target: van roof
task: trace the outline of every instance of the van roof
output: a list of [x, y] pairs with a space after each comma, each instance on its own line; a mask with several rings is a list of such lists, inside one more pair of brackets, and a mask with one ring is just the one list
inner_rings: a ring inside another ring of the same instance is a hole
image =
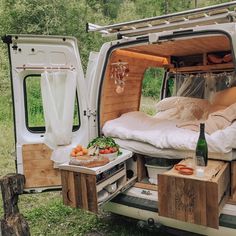
[[124, 36], [128, 37], [133, 36], [143, 35], [154, 32], [158, 32], [183, 28], [199, 26], [200, 25], [207, 25], [231, 22], [233, 22], [235, 18], [236, 14], [234, 9], [231, 8], [236, 7], [236, 0], [231, 2], [225, 3], [212, 6], [195, 9], [159, 16], [137, 20], [115, 24], [105, 26], [101, 26], [90, 23], [87, 24], [87, 32], [100, 32], [104, 36], [112, 36], [116, 35], [118, 38], [122, 38]]

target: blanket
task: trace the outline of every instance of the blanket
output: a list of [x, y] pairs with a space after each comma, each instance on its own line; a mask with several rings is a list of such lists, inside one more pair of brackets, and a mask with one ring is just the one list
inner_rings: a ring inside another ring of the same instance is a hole
[[[236, 102], [228, 107], [225, 108], [209, 114], [208, 118], [204, 121], [205, 125], [205, 132], [209, 134], [211, 134], [217, 131], [218, 130], [222, 130], [230, 126], [236, 119]], [[201, 122], [197, 121], [190, 120], [186, 122], [184, 122], [180, 121], [177, 125], [177, 127], [190, 129], [195, 131], [199, 131], [199, 123]]]
[[[199, 134], [198, 132], [188, 129], [184, 129], [177, 126], [177, 120], [171, 120], [161, 119], [154, 117], [149, 116], [141, 112], [130, 112], [124, 114], [120, 117], [116, 119], [112, 120], [106, 122], [102, 130], [105, 136], [109, 136], [125, 140], [133, 140], [148, 143], [158, 148], [163, 149], [170, 148], [168, 149], [185, 150], [195, 150]], [[212, 152], [226, 153], [231, 151], [233, 147], [236, 148], [236, 121], [228, 127], [222, 130], [218, 130], [210, 135], [206, 133], [206, 138], [208, 145], [209, 151]]]

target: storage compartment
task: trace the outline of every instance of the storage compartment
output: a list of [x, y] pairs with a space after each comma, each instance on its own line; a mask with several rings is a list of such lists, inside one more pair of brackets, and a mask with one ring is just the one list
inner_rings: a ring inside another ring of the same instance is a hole
[[171, 59], [171, 64], [173, 64], [175, 68], [185, 67], [194, 66], [202, 66], [204, 63], [204, 55], [202, 54], [197, 54], [195, 55], [181, 56], [175, 57], [177, 56], [172, 56]]
[[145, 164], [145, 165], [147, 169], [149, 179], [148, 179], [151, 184], [158, 184], [158, 174], [161, 174], [172, 168], [172, 165], [167, 166], [155, 165], [151, 165]]
[[135, 175], [130, 178], [127, 177], [126, 161], [132, 157], [132, 152], [126, 150], [122, 150], [122, 155], [117, 157], [116, 159], [103, 166], [93, 168], [64, 164], [60, 166], [62, 179], [62, 190], [63, 200], [64, 204], [72, 207], [85, 209], [97, 213], [98, 211], [98, 207], [110, 200], [114, 197], [119, 193], [124, 191], [128, 188], [134, 183], [136, 179]]
[[[159, 210], [160, 216], [168, 217], [187, 222], [206, 226], [214, 228], [219, 228], [219, 217], [220, 211], [227, 200], [229, 195], [230, 175], [230, 171], [229, 164], [221, 161], [215, 161], [209, 160], [208, 165], [206, 168], [204, 177], [196, 177], [195, 173], [192, 175], [183, 175], [173, 168], [163, 174], [159, 175], [158, 180], [159, 185], [158, 188]], [[180, 163], [187, 164], [184, 160]]]

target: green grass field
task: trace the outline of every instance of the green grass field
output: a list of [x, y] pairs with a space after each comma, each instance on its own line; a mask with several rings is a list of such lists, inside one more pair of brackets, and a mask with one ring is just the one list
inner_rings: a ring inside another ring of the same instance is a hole
[[[152, 235], [152, 233], [144, 231], [140, 231], [137, 227], [136, 221], [102, 212], [97, 216], [93, 214], [77, 209], [73, 209], [63, 205], [60, 191], [55, 191], [53, 192], [46, 192], [34, 194], [24, 194], [20, 196], [19, 205], [20, 210], [26, 218], [30, 226], [31, 235], [64, 235], [88, 235], [92, 236], [107, 235], [121, 236], [140, 235]], [[14, 148], [14, 139], [13, 124], [11, 108], [12, 105], [8, 95], [4, 96], [1, 96], [0, 111], [0, 176], [3, 176], [8, 173], [15, 173]], [[142, 97], [142, 110], [150, 114], [154, 114], [156, 101], [150, 98]], [[3, 215], [2, 200], [0, 195], [0, 219]]]

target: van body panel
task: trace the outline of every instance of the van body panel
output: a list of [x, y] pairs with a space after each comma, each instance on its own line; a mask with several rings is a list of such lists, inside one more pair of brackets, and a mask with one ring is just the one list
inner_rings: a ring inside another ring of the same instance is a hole
[[[27, 104], [30, 94], [26, 91], [35, 85], [32, 84], [27, 85], [27, 81], [38, 80], [38, 86], [37, 91], [40, 93], [39, 81], [44, 71], [62, 71], [71, 70], [76, 71], [77, 75], [76, 81], [76, 88], [78, 104], [77, 109], [78, 109], [77, 126], [73, 133], [72, 143], [80, 143], [86, 145], [88, 141], [88, 117], [84, 115], [88, 108], [88, 90], [85, 83], [83, 71], [76, 39], [71, 37], [38, 36], [20, 35], [11, 35], [12, 41], [9, 45], [9, 51], [11, 63], [11, 68], [13, 89], [16, 138], [16, 160], [18, 173], [26, 174], [26, 188], [30, 188], [31, 190], [35, 187], [42, 188], [47, 188], [53, 186], [60, 186], [60, 179], [59, 172], [54, 169], [52, 160], [50, 160], [51, 152], [46, 145], [42, 145], [44, 138], [44, 130], [37, 127], [29, 128], [30, 119]], [[42, 161], [39, 156], [41, 153], [47, 159], [43, 166]], [[28, 158], [32, 158], [31, 164], [24, 163]], [[40, 124], [44, 123], [42, 114]], [[33, 181], [27, 180], [29, 178], [35, 179]], [[56, 181], [51, 180], [55, 177]], [[37, 144], [37, 149], [31, 147], [36, 147]], [[28, 184], [30, 182], [35, 184]]]

